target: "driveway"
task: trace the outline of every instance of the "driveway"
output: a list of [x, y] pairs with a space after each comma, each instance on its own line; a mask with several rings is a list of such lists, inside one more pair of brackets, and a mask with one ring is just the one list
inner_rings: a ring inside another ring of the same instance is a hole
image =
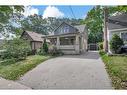
[[87, 52], [87, 53], [80, 55], [67, 55], [51, 59], [46, 61], [39, 65], [35, 68], [27, 73], [17, 81], [20, 83], [29, 87], [33, 89], [112, 89], [111, 85], [110, 80], [106, 71], [105, 68], [104, 64], [99, 56], [98, 52]]
[[0, 90], [3, 89], [32, 89], [30, 88], [25, 86], [20, 84], [21, 83], [14, 82], [10, 80], [6, 80], [6, 79], [0, 77]]

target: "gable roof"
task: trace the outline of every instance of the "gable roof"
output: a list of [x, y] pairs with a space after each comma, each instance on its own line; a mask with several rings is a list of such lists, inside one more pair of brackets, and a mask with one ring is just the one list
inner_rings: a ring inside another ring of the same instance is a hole
[[[84, 25], [76, 25], [74, 26], [69, 24], [65, 22], [62, 22], [54, 31], [53, 33], [58, 29], [61, 25], [66, 24], [70, 26], [75, 29], [76, 29], [76, 32], [72, 32], [75, 33], [79, 33], [84, 32], [86, 26]], [[51, 34], [54, 35], [55, 35], [55, 34]], [[66, 34], [68, 34], [67, 32]]]
[[77, 30], [78, 29], [73, 26], [65, 22], [63, 22], [53, 31], [55, 32], [61, 25], [66, 24], [72, 27]]
[[84, 32], [86, 26], [84, 25], [75, 25], [77, 26], [73, 26], [78, 29], [79, 32]]
[[127, 28], [127, 13], [123, 13], [125, 14], [122, 14], [114, 16], [108, 18], [108, 29], [111, 30], [116, 29]]
[[24, 31], [22, 34], [22, 35], [26, 32], [31, 38], [33, 41], [43, 41], [43, 37], [46, 36], [35, 32], [29, 31]]

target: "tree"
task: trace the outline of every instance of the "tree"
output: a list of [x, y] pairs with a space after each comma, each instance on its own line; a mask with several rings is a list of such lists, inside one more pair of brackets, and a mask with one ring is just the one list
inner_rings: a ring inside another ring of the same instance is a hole
[[[11, 30], [13, 26], [12, 23], [13, 22], [9, 19], [14, 18], [15, 18], [14, 15], [15, 14], [19, 14], [24, 11], [24, 7], [22, 6], [0, 6], [0, 33], [4, 34], [6, 33], [4, 32], [10, 32], [5, 34], [7, 34], [8, 34], [13, 31]], [[15, 32], [14, 30], [13, 32]]]
[[[27, 30], [32, 31], [43, 34], [48, 34], [48, 32], [49, 31], [52, 31], [50, 30], [51, 28], [51, 27], [47, 25], [47, 24], [46, 20], [41, 17], [43, 16], [38, 15], [34, 14], [36, 15], [31, 15], [25, 18], [21, 21], [21, 27], [23, 30]], [[47, 31], [47, 30], [48, 30], [48, 31]]]
[[118, 51], [120, 48], [120, 47], [124, 45], [124, 43], [122, 39], [116, 34], [114, 34], [110, 42], [110, 46], [111, 50], [115, 53], [118, 53]]
[[102, 33], [103, 35], [102, 31], [103, 23], [102, 25], [103, 21], [102, 18], [103, 20], [103, 12], [101, 6], [97, 6], [95, 7], [89, 11], [85, 20], [81, 21], [81, 24], [86, 24], [86, 25], [88, 29], [88, 43], [96, 43], [100, 41], [102, 41], [102, 35], [103, 37]]

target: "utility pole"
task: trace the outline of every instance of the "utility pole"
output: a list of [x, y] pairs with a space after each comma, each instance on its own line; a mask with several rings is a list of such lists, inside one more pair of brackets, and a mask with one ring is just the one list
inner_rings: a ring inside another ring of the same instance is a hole
[[108, 16], [108, 10], [106, 6], [103, 8], [104, 14], [104, 28], [103, 33], [104, 31], [103, 35], [104, 33], [104, 41], [103, 45], [105, 53], [106, 52], [108, 52], [108, 46], [107, 33], [107, 28]]

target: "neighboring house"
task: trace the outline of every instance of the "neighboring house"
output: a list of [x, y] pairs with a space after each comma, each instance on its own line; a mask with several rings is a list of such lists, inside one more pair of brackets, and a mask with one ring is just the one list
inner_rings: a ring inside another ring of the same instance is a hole
[[43, 43], [44, 39], [44, 36], [46, 35], [39, 34], [35, 32], [28, 31], [24, 31], [21, 36], [21, 38], [22, 38], [26, 40], [30, 41], [31, 48], [34, 52], [35, 51], [41, 47]]
[[54, 33], [54, 34], [46, 36], [46, 38], [50, 40], [51, 44], [56, 46], [58, 48], [56, 49], [60, 49], [64, 54], [78, 54], [83, 53], [87, 51], [87, 30], [85, 26], [86, 25], [81, 25], [73, 26], [65, 22], [64, 22], [56, 28], [53, 33]]
[[111, 53], [112, 53], [110, 49], [110, 44], [109, 43], [113, 35], [114, 34], [115, 34], [119, 35], [122, 40], [123, 38], [123, 40], [126, 46], [127, 44], [127, 14], [120, 14], [122, 15], [118, 15], [110, 17], [109, 16], [108, 23], [108, 29], [107, 33], [108, 43], [108, 52]]

